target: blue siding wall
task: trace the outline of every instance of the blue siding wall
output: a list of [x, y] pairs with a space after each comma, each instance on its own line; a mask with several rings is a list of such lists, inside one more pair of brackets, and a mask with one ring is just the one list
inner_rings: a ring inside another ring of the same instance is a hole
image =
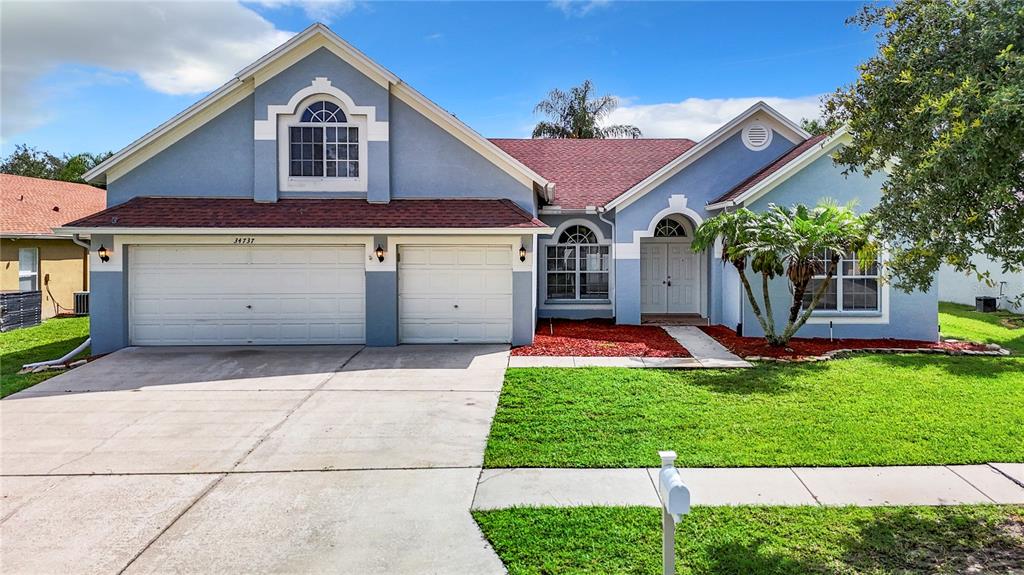
[[[113, 254], [110, 262], [90, 266], [90, 323], [91, 353], [95, 355], [115, 351], [128, 345], [128, 323], [127, 284], [128, 254], [126, 248], [121, 253]], [[91, 238], [92, 250], [96, 250], [102, 245], [113, 251], [115, 246], [113, 236], [105, 235], [96, 235]], [[120, 258], [121, 268], [117, 268], [117, 259]]]
[[[833, 199], [841, 203], [856, 202], [858, 211], [866, 211], [878, 203], [884, 174], [875, 174], [869, 179], [858, 173], [845, 176], [828, 155], [812, 163], [764, 196], [748, 205], [753, 211], [763, 211], [772, 203], [789, 206], [799, 203], [814, 205], [824, 198]], [[887, 324], [873, 323], [834, 323], [832, 335], [838, 338], [893, 338], [935, 341], [938, 336], [937, 311], [937, 292], [934, 288], [927, 292], [914, 291], [908, 294], [890, 285], [883, 285], [880, 289], [889, 291], [889, 320]], [[791, 299], [787, 280], [778, 279], [770, 285], [777, 326], [784, 326]], [[743, 299], [743, 335], [759, 336], [763, 333], [744, 294]], [[828, 324], [809, 324], [797, 332], [799, 337], [829, 337]], [[865, 321], [876, 321], [881, 314], [875, 314], [864, 317]], [[831, 314], [836, 318], [852, 316], [840, 314]]]
[[[731, 189], [757, 171], [792, 149], [795, 144], [776, 132], [769, 147], [760, 151], [751, 151], [743, 144], [741, 135], [737, 133], [645, 195], [615, 214], [616, 242], [620, 244], [633, 242], [634, 231], [645, 231], [659, 212], [669, 207], [670, 196], [686, 195], [686, 207], [694, 211], [703, 219], [710, 217], [705, 205]], [[615, 262], [616, 318], [618, 323], [637, 325], [640, 321], [640, 268], [638, 259], [627, 259], [618, 254]], [[714, 322], [721, 321], [724, 311], [721, 300], [723, 294], [721, 262], [708, 253], [706, 262], [708, 314]]]
[[108, 185], [107, 192], [107, 207], [120, 204], [136, 196], [221, 197], [252, 197], [254, 172], [253, 109], [253, 96], [244, 99], [210, 121]]
[[528, 271], [513, 271], [513, 318], [512, 345], [520, 346], [532, 343], [534, 330], [533, 289], [533, 274]]
[[391, 113], [391, 192], [392, 198], [508, 198], [530, 213], [536, 214], [535, 195], [531, 187], [524, 185], [434, 123], [397, 98], [392, 98]]
[[375, 271], [367, 270], [365, 275], [366, 281], [366, 344], [372, 346], [393, 346], [398, 344], [398, 290], [397, 273], [393, 271]]

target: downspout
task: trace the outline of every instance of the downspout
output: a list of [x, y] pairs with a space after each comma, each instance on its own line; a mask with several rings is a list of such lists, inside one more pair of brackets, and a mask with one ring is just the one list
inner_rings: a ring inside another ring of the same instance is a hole
[[606, 209], [603, 206], [598, 209], [597, 215], [599, 220], [609, 225], [611, 230], [610, 269], [610, 275], [611, 279], [610, 286], [610, 294], [612, 318], [616, 318], [616, 296], [615, 292], [616, 284], [616, 263], [615, 254], [616, 250], [615, 235], [615, 223], [605, 218]]
[[76, 233], [71, 236], [72, 242], [85, 249], [85, 254], [83, 260], [83, 282], [82, 280], [83, 291], [89, 291], [89, 270], [88, 259], [91, 248], [91, 244], [87, 243], [80, 239], [80, 234]]
[[91, 250], [91, 244], [87, 243], [80, 239], [80, 234], [76, 233], [73, 234], [71, 239], [75, 244], [80, 246], [87, 250], [87, 252]]
[[33, 369], [38, 367], [47, 366], [62, 365], [67, 363], [77, 355], [90, 346], [91, 342], [91, 337], [89, 337], [77, 347], [59, 359], [37, 362], [23, 365], [22, 369]]

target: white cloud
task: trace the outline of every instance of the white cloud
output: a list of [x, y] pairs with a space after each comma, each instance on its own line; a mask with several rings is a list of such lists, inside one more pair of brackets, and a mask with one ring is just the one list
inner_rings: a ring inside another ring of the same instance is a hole
[[307, 17], [313, 20], [329, 24], [335, 19], [353, 10], [356, 4], [355, 0], [257, 0], [258, 4], [267, 8], [274, 9], [284, 7], [296, 7], [301, 9]]
[[585, 16], [595, 9], [605, 7], [611, 4], [611, 0], [551, 0], [550, 5], [559, 10], [565, 15], [571, 17], [575, 16], [580, 17]]
[[2, 73], [2, 138], [6, 141], [13, 135], [44, 124], [51, 119], [48, 109], [51, 97], [40, 84], [39, 78], [64, 66], [96, 70], [97, 83], [108, 81], [111, 74], [136, 75], [149, 88], [165, 94], [199, 94], [213, 89], [226, 81], [235, 73], [289, 38], [292, 33], [280, 30], [251, 9], [236, 2], [179, 2], [145, 3], [107, 2], [4, 2], [0, 33], [0, 69]]
[[608, 124], [628, 124], [638, 126], [645, 137], [684, 137], [698, 140], [706, 136], [759, 101], [763, 101], [795, 122], [803, 118], [819, 118], [821, 94], [796, 98], [761, 97], [708, 99], [689, 98], [680, 102], [645, 105], [631, 105], [629, 99], [619, 98], [620, 106], [607, 119]]

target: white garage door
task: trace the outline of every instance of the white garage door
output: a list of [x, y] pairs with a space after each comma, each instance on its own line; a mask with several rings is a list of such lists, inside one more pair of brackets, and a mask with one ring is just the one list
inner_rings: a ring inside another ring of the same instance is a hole
[[512, 288], [511, 249], [507, 246], [401, 246], [399, 269], [399, 305], [400, 339], [403, 343], [509, 343], [512, 335]]
[[364, 342], [365, 320], [363, 246], [226, 246], [134, 246], [129, 253], [130, 337], [134, 345], [325, 344]]

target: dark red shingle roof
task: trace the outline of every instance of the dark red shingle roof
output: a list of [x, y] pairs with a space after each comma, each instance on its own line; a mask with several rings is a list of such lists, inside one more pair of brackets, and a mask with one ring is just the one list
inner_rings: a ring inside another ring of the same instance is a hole
[[828, 133], [809, 138], [795, 147], [775, 161], [742, 182], [734, 188], [711, 202], [713, 204], [733, 200], [766, 178], [797, 158], [817, 144], [821, 142], [828, 137]]
[[692, 140], [684, 139], [490, 139], [494, 144], [550, 181], [555, 183], [555, 196], [553, 204], [566, 209], [576, 209], [603, 206], [623, 193], [695, 145]]
[[259, 203], [243, 198], [208, 198], [136, 197], [125, 203], [67, 224], [68, 227], [95, 228], [151, 228], [388, 228], [528, 228], [548, 227], [508, 199], [407, 199], [393, 200], [387, 204], [373, 204], [361, 199], [283, 199], [273, 203]]

